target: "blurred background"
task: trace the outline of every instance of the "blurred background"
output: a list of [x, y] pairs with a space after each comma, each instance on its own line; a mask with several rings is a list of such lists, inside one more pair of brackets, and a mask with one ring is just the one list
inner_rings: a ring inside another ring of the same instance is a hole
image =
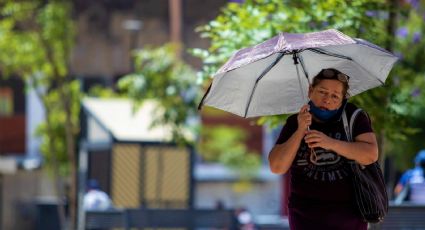
[[146, 208], [151, 209], [214, 209], [249, 210], [249, 220], [259, 226], [268, 224], [285, 225], [288, 181], [285, 176], [272, 174], [268, 167], [267, 157], [287, 116], [277, 116], [247, 119], [209, 108], [198, 111], [197, 107], [215, 72], [237, 49], [259, 43], [281, 32], [299, 33], [335, 28], [351, 36], [366, 39], [385, 48], [400, 57], [384, 86], [351, 99], [370, 113], [379, 142], [380, 158], [390, 196], [402, 172], [413, 167], [415, 154], [424, 147], [425, 75], [425, 2], [409, 0], [319, 0], [315, 1], [269, 0], [137, 0], [0, 0], [0, 229], [78, 229], [84, 225], [83, 201], [89, 179], [96, 179], [98, 188], [107, 194], [114, 209]]

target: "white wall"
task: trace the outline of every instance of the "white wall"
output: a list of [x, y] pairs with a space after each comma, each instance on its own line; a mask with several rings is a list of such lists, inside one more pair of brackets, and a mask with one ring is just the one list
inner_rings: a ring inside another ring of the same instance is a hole
[[[234, 185], [236, 181], [231, 175], [227, 176], [217, 173], [218, 169], [199, 169], [199, 166], [195, 171], [195, 191], [194, 204], [195, 208], [214, 208], [217, 201], [220, 200], [224, 203], [225, 208], [230, 208], [245, 207], [255, 215], [280, 215], [281, 211], [281, 195], [282, 191], [281, 187], [281, 179], [279, 176], [271, 174], [265, 165], [259, 175], [259, 177], [252, 182], [251, 190], [239, 193], [234, 190]], [[209, 178], [201, 172], [203, 170], [208, 171], [215, 175], [219, 174], [221, 178], [213, 177]]]
[[252, 190], [246, 193], [236, 193], [232, 188], [232, 183], [226, 182], [197, 182], [196, 186], [195, 203], [195, 208], [214, 208], [217, 200], [222, 200], [226, 208], [230, 208], [245, 207], [255, 215], [280, 215], [280, 207], [281, 203], [280, 194], [280, 185], [276, 182], [268, 182], [254, 183]]
[[26, 96], [26, 152], [27, 156], [32, 157], [39, 157], [40, 153], [39, 148], [41, 142], [41, 138], [36, 138], [34, 135], [35, 130], [40, 123], [44, 121], [44, 116], [45, 116], [43, 107], [40, 100], [33, 89], [28, 89]]

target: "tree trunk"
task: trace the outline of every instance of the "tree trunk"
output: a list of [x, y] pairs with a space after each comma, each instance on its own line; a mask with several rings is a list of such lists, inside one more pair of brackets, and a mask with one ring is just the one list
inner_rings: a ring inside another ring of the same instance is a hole
[[[389, 15], [387, 27], [387, 32], [386, 49], [392, 52], [394, 49], [395, 32], [396, 30], [397, 20], [398, 0], [388, 0], [389, 6], [388, 11], [389, 9]], [[387, 169], [385, 167], [385, 161], [386, 157], [385, 154], [386, 150], [385, 135], [385, 127], [380, 130], [378, 140], [378, 144], [380, 151], [379, 162], [381, 166], [383, 171], [387, 170], [391, 170], [391, 168]], [[386, 185], [390, 200], [392, 198], [392, 194], [393, 184], [389, 178], [384, 178], [387, 180]], [[384, 95], [385, 107], [388, 108], [389, 102], [389, 96], [386, 92]]]
[[394, 38], [396, 29], [397, 21], [397, 20], [398, 0], [388, 0], [389, 10], [389, 17], [387, 27], [387, 35], [388, 35], [386, 43], [386, 47], [385, 47], [387, 50], [392, 52], [394, 48]]
[[[393, 51], [394, 45], [394, 36], [396, 28], [397, 18], [398, 0], [388, 0], [389, 6], [389, 17], [387, 27], [387, 32], [388, 36], [387, 38], [386, 47], [385, 48], [390, 51]], [[385, 154], [386, 150], [385, 145], [385, 127], [381, 129], [383, 130], [378, 131], [378, 144], [380, 151], [379, 161], [383, 170], [385, 170], [385, 166], [384, 161], [385, 163]], [[383, 99], [386, 108], [388, 107], [389, 103], [389, 97], [388, 93], [385, 93], [382, 99]]]
[[182, 1], [180, 0], [169, 0], [169, 11], [170, 19], [169, 17], [170, 25], [170, 38], [171, 42], [177, 45], [176, 55], [180, 58], [182, 57], [183, 46], [182, 37], [183, 26], [182, 19]]
[[50, 117], [52, 113], [47, 102], [45, 97], [42, 92], [41, 93], [33, 83], [33, 88], [40, 99], [43, 105], [45, 112], [45, 120], [46, 124], [47, 134], [50, 138], [48, 146], [48, 154], [50, 152], [53, 165], [54, 181], [58, 203], [59, 225], [61, 229], [65, 229], [64, 227], [66, 223], [65, 209], [64, 202], [64, 192], [63, 188], [64, 184], [60, 175], [59, 168], [59, 163], [58, 159], [56, 155], [57, 151], [54, 144], [55, 140], [55, 136], [50, 121]]
[[76, 191], [77, 181], [76, 177], [77, 175], [75, 149], [75, 145], [74, 126], [72, 123], [72, 110], [71, 112], [72, 104], [71, 106], [72, 91], [71, 93], [69, 82], [65, 82], [60, 89], [59, 92], [61, 96], [63, 108], [66, 117], [65, 124], [66, 146], [67, 155], [71, 165], [70, 169], [71, 182], [70, 180], [69, 200], [68, 204], [70, 209], [70, 229], [76, 229], [74, 228], [76, 221], [76, 211], [77, 207], [76, 198]]
[[70, 176], [71, 180], [69, 186], [68, 202], [69, 206], [69, 214], [70, 222], [69, 229], [75, 229], [74, 226], [76, 226], [76, 199], [77, 171], [76, 167], [77, 167], [75, 154], [75, 148], [74, 127], [72, 123], [72, 110], [71, 99], [72, 95], [70, 87], [70, 82], [66, 80], [66, 76], [61, 75], [58, 67], [55, 62], [53, 54], [53, 50], [50, 44], [39, 34], [40, 41], [44, 48], [46, 52], [46, 58], [50, 63], [52, 67], [53, 73], [53, 81], [59, 85], [56, 88], [59, 92], [62, 108], [65, 113], [65, 140], [67, 157], [70, 164]]

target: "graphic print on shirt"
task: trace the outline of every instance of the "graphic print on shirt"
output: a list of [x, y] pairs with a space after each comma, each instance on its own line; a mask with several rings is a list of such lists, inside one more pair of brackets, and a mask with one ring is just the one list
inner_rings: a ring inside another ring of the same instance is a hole
[[[315, 157], [310, 148], [308, 148], [307, 144], [303, 141], [297, 154], [296, 166], [302, 169], [302, 173], [308, 178], [315, 180], [331, 182], [343, 179], [349, 175], [346, 169], [343, 167], [345, 163], [342, 157], [332, 151], [319, 148], [314, 149], [317, 157]], [[327, 135], [339, 140], [341, 140], [341, 133], [338, 132], [333, 135]]]

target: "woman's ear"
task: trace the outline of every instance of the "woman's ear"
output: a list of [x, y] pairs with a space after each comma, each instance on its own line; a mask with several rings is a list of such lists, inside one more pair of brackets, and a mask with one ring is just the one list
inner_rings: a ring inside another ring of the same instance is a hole
[[309, 100], [312, 93], [313, 89], [313, 88], [310, 84], [309, 88], [308, 93]]

